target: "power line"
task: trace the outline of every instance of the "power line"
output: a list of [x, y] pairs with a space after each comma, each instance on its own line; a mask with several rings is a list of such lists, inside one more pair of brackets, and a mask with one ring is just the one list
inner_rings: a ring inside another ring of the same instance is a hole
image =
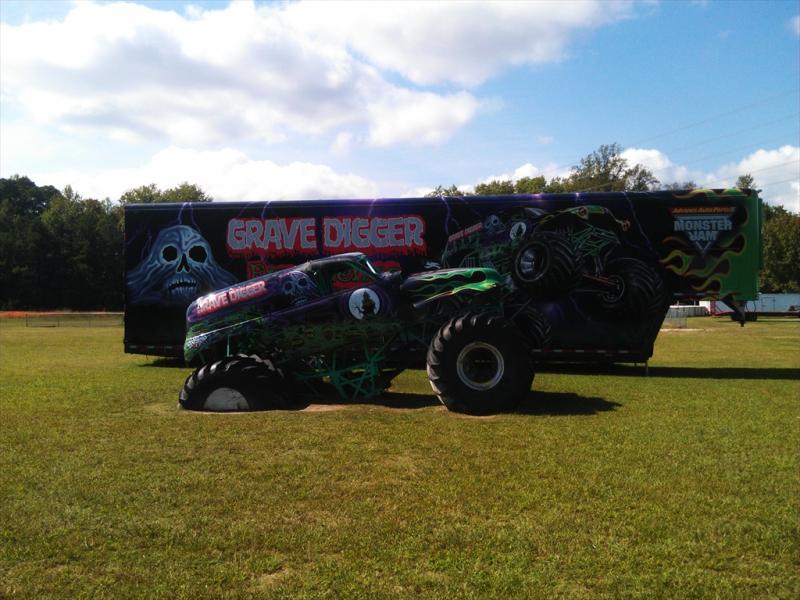
[[[789, 165], [795, 163], [800, 163], [800, 158], [796, 158], [786, 162], [775, 165], [754, 170], [747, 170], [747, 174], [757, 173]], [[724, 183], [728, 180], [717, 179], [705, 185], [712, 186], [718, 183]], [[789, 180], [790, 181], [800, 180], [800, 172], [797, 178]]]
[[[734, 153], [744, 149], [761, 146], [767, 143], [785, 139], [786, 135], [785, 134], [778, 137], [772, 137], [767, 139], [763, 139], [755, 142], [751, 142], [745, 145], [733, 147], [726, 147], [726, 151], [716, 153], [711, 155], [707, 155], [699, 158], [688, 159], [695, 164], [707, 160]], [[800, 135], [800, 129], [791, 132], [797, 135]]]
[[704, 140], [700, 142], [663, 151], [665, 153], [679, 151], [707, 144], [716, 141], [736, 136], [736, 135], [785, 121], [790, 119], [794, 119], [798, 118], [798, 114], [794, 113], [779, 118], [746, 128]]
[[780, 184], [788, 183], [793, 182], [797, 182], [799, 178], [792, 178], [790, 179], [782, 180], [774, 182], [770, 182], [762, 185], [759, 187], [764, 188]]
[[730, 110], [698, 121], [674, 128], [668, 131], [644, 138], [631, 144], [633, 146], [656, 139], [668, 136], [674, 133], [699, 126], [716, 120], [720, 118], [734, 114], [750, 108], [771, 102], [776, 99], [799, 93], [797, 89], [787, 90]]
[[[797, 94], [797, 89], [783, 91], [715, 115], [671, 129], [667, 131], [647, 137], [623, 146], [627, 150], [645, 142], [664, 137], [714, 121], [724, 117], [744, 111], [760, 105], [767, 104], [781, 98], [792, 95]], [[753, 126], [683, 146], [666, 150], [659, 150], [663, 155], [705, 145], [712, 142], [732, 137], [791, 119], [797, 118], [797, 114], [793, 113], [773, 120], [760, 123]], [[572, 170], [581, 159], [578, 160], [541, 169], [542, 176], [547, 172], [554, 173], [558, 176], [558, 172], [567, 169]], [[692, 162], [699, 162], [735, 152], [735, 149], [709, 155], [700, 159], [696, 159]], [[604, 186], [596, 186], [582, 191], [590, 191]], [[770, 141], [785, 138], [781, 137], [770, 138]], [[756, 142], [746, 145], [738, 148], [750, 147]], [[766, 142], [757, 142], [761, 144]]]
[[[754, 170], [749, 170], [748, 174], [756, 173], [765, 171], [789, 165], [795, 163], [800, 163], [800, 157], [786, 162]], [[718, 184], [725, 185], [729, 179], [718, 179], [704, 184], [704, 187], [713, 187]], [[578, 193], [594, 191], [609, 184], [607, 182], [593, 187], [581, 189]], [[795, 181], [800, 180], [800, 174], [797, 178], [790, 179], [786, 181]], [[774, 185], [772, 183], [765, 185]]]
[[[755, 130], [788, 120], [797, 118], [797, 114], [791, 114], [772, 120], [764, 122], [739, 130], [703, 140], [699, 142], [676, 148], [658, 151], [665, 155], [686, 149], [705, 145], [712, 142], [736, 136], [749, 131]], [[575, 163], [567, 164], [557, 165], [546, 170], [552, 172], [557, 172], [567, 168], [572, 169]], [[699, 160], [706, 160], [723, 154], [716, 154], [707, 156]], [[626, 147], [631, 149], [636, 144], [632, 144]], [[774, 139], [783, 139], [782, 138], [772, 138]]]

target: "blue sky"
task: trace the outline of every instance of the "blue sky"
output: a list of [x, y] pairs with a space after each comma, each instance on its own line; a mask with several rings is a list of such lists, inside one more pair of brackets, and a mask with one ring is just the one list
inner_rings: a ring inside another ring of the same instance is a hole
[[0, 16], [0, 175], [26, 174], [40, 184], [73, 185], [81, 195], [116, 198], [123, 190], [152, 181], [165, 188], [185, 180], [196, 182], [218, 200], [418, 195], [439, 184], [469, 187], [491, 178], [562, 174], [602, 143], [620, 142], [630, 160], [648, 165], [664, 183], [691, 180], [701, 185], [730, 186], [741, 172], [752, 172], [766, 200], [800, 211], [800, 2], [648, 2], [364, 4], [180, 2], [94, 3], [3, 1]]

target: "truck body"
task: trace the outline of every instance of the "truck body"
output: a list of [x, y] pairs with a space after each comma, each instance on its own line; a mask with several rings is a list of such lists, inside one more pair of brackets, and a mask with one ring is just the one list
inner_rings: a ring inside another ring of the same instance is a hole
[[[346, 401], [380, 395], [403, 369], [426, 362], [433, 381], [448, 381], [451, 392], [439, 395], [448, 408], [474, 413], [487, 413], [512, 408], [530, 388], [534, 373], [530, 350], [548, 347], [549, 327], [545, 317], [518, 300], [523, 297], [497, 270], [489, 268], [454, 268], [405, 275], [398, 271], [379, 272], [364, 253], [346, 253], [304, 263], [224, 288], [196, 299], [188, 308], [184, 356], [187, 363], [198, 368], [187, 379], [179, 401], [184, 408], [225, 410], [285, 408], [299, 397], [316, 397], [330, 390]], [[336, 283], [344, 276], [358, 284], [341, 289]], [[229, 401], [227, 407], [220, 408], [223, 397]], [[439, 352], [432, 361], [431, 352]]]
[[[712, 299], [737, 304], [757, 298], [757, 279], [761, 261], [761, 202], [755, 192], [734, 189], [676, 192], [596, 193], [349, 200], [238, 202], [133, 205], [125, 207], [126, 310], [125, 315], [125, 352], [181, 357], [186, 333], [186, 309], [192, 301], [213, 291], [322, 258], [349, 252], [363, 252], [378, 272], [409, 274], [446, 269], [493, 269], [518, 295], [524, 290], [526, 307], [546, 317], [551, 330], [547, 348], [530, 348], [537, 361], [644, 361], [652, 355], [653, 344], [670, 301]], [[334, 292], [362, 287], [361, 274], [345, 271], [331, 282]]]

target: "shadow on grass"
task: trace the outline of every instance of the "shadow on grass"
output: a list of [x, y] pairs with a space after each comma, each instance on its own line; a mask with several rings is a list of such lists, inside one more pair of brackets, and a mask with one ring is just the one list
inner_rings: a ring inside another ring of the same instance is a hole
[[[649, 371], [649, 377], [712, 379], [737, 379], [792, 380], [800, 379], [800, 368], [761, 368], [739, 367], [686, 367], [650, 366]], [[594, 364], [584, 365], [540, 365], [537, 372], [583, 374], [595, 374], [644, 377], [646, 372], [644, 365]]]
[[347, 401], [332, 392], [324, 393], [311, 397], [305, 397], [294, 403], [291, 409], [302, 410], [312, 405], [319, 406], [379, 406], [396, 409], [417, 409], [440, 406], [438, 399], [433, 394], [404, 393], [387, 391], [377, 397]]
[[[572, 393], [532, 391], [512, 414], [559, 416], [558, 415], [590, 415], [617, 409], [620, 404], [597, 397], [587, 397]], [[395, 409], [412, 410], [440, 406], [439, 400], [432, 394], [402, 393], [388, 391], [374, 398], [349, 401], [343, 401], [338, 396], [326, 394], [299, 402], [291, 408], [295, 410], [302, 410], [311, 406], [378, 406]]]
[[515, 412], [517, 414], [559, 416], [582, 415], [591, 415], [614, 410], [621, 404], [598, 397], [589, 397], [569, 392], [556, 392], [532, 391]]
[[179, 357], [161, 357], [149, 362], [138, 365], [141, 367], [152, 368], [152, 367], [161, 368], [181, 368], [186, 367], [186, 365], [183, 358]]

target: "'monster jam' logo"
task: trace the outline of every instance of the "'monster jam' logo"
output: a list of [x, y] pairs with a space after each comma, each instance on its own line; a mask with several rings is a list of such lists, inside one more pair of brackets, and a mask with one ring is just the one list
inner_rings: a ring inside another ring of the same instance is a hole
[[670, 210], [674, 219], [673, 226], [674, 232], [684, 234], [704, 255], [722, 233], [733, 229], [732, 217], [735, 207], [677, 207]]

